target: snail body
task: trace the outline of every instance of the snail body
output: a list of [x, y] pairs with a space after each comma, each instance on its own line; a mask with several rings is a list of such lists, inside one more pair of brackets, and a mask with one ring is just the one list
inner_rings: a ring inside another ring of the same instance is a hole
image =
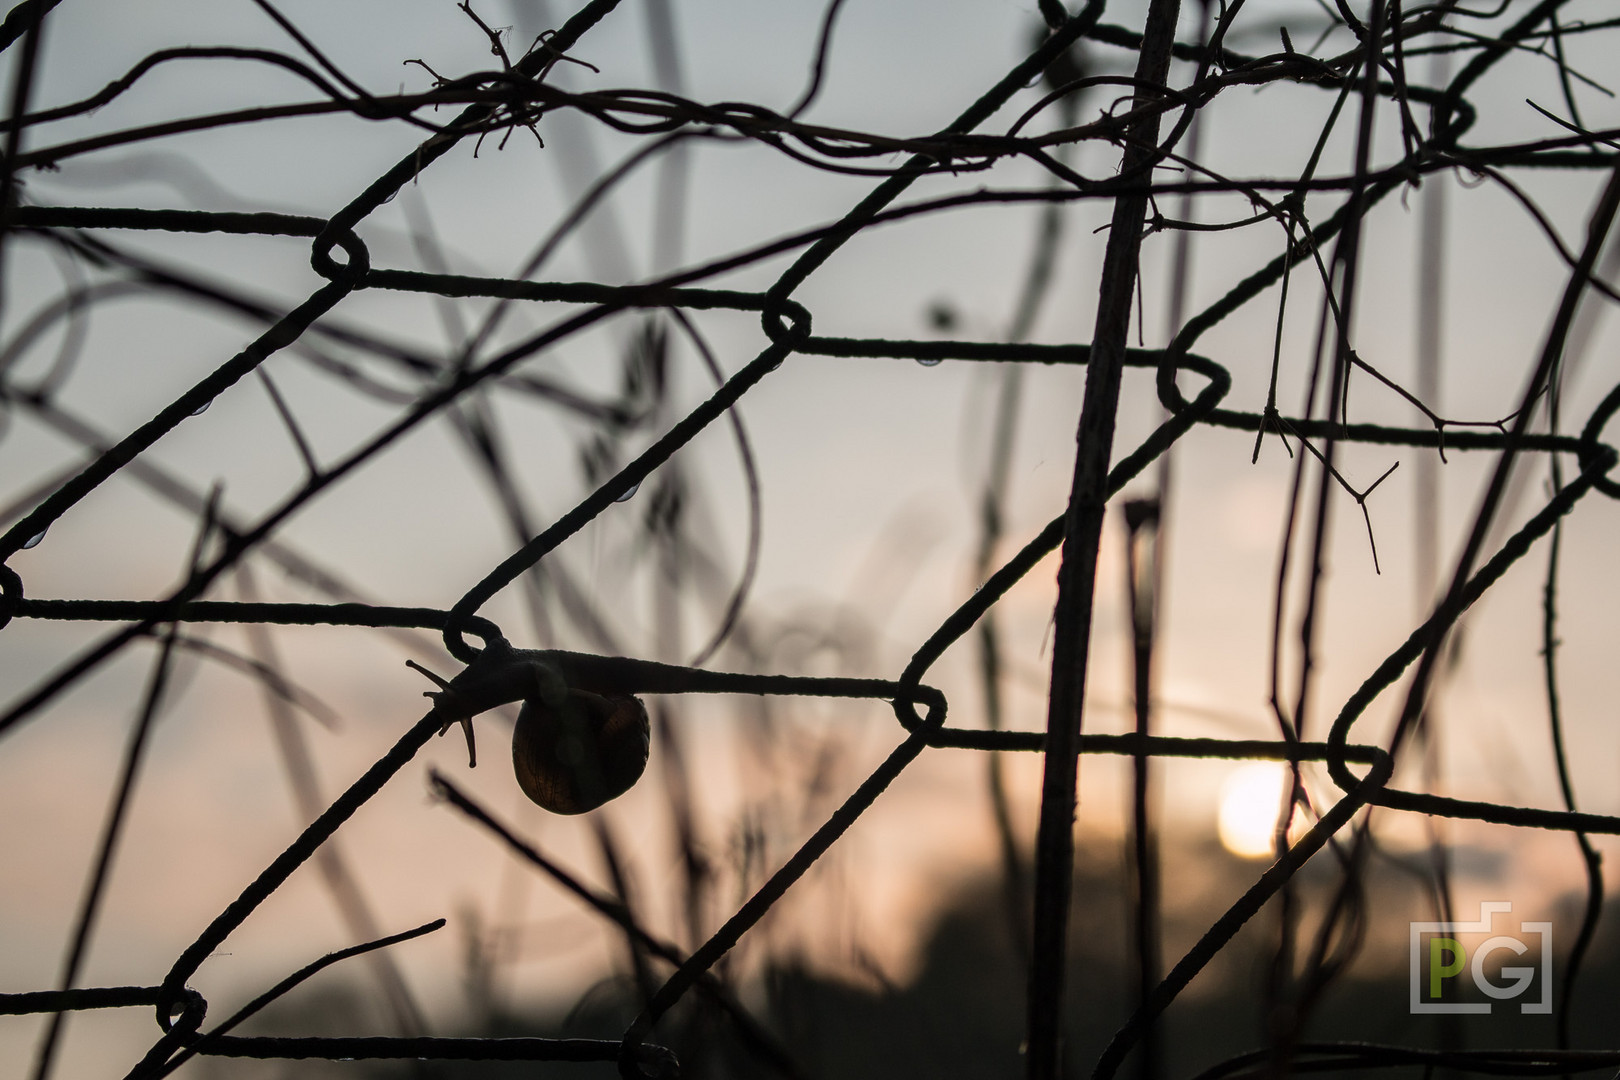
[[525, 795], [542, 808], [560, 814], [580, 814], [598, 807], [628, 790], [642, 776], [650, 752], [650, 726], [647, 711], [638, 697], [622, 693], [599, 694], [570, 688], [559, 702], [554, 695], [539, 695], [524, 700], [513, 734], [512, 751], [514, 773]]
[[499, 638], [491, 642], [464, 671], [451, 681], [442, 679], [413, 662], [406, 662], [441, 686], [427, 694], [444, 723], [440, 734], [461, 723], [467, 736], [470, 766], [477, 763], [471, 719], [481, 712], [513, 701], [523, 701], [513, 736], [512, 755], [515, 775], [522, 790], [534, 803], [556, 814], [580, 814], [598, 807], [628, 790], [644, 772], [650, 749], [650, 722], [641, 699], [613, 685], [643, 668], [657, 672], [663, 665], [556, 651], [517, 650]]

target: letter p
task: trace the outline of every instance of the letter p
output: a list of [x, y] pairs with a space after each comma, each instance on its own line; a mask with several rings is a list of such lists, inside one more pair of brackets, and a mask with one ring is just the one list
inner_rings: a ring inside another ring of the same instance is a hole
[[[1442, 998], [1442, 985], [1445, 979], [1451, 978], [1461, 973], [1465, 964], [1465, 953], [1459, 942], [1453, 938], [1436, 936], [1429, 940], [1429, 998], [1436, 1000]], [[1447, 962], [1442, 962], [1442, 954], [1448, 957]]]

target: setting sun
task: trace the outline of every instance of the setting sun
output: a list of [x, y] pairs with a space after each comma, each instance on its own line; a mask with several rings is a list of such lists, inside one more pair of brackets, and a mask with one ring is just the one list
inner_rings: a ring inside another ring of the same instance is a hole
[[[1228, 851], [1245, 858], [1269, 857], [1273, 851], [1273, 837], [1279, 812], [1289, 778], [1289, 769], [1280, 762], [1254, 762], [1238, 767], [1228, 776], [1221, 788], [1218, 828], [1219, 840]], [[1291, 834], [1297, 835], [1302, 823], [1297, 811], [1291, 825]]]

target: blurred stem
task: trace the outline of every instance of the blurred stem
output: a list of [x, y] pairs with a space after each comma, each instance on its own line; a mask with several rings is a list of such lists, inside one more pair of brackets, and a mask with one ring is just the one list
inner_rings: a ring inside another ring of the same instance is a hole
[[[116, 791], [107, 811], [92, 872], [85, 886], [59, 982], [60, 990], [71, 990], [80, 973], [138, 779], [149, 737], [161, 707], [171, 671], [173, 651], [179, 632], [179, 623], [166, 624], [159, 650], [152, 667], [142, 704], [125, 750]], [[36, 1053], [33, 1080], [48, 1080], [67, 1014], [59, 1010], [51, 1016]], [[188, 561], [188, 572], [194, 574], [216, 526], [221, 491], [218, 486], [212, 489], [194, 537]]]
[[613, 884], [615, 904], [625, 915], [621, 925], [638, 994], [638, 1001], [643, 1009], [650, 1002], [658, 985], [653, 976], [644, 942], [634, 928], [638, 924], [628, 874], [621, 857], [619, 847], [604, 816], [593, 815], [594, 835]]
[[[673, 145], [660, 161], [657, 179], [652, 265], [653, 274], [662, 275], [678, 266], [683, 254], [685, 235], [685, 217], [691, 158], [689, 147], [684, 141]], [[654, 77], [659, 90], [684, 97], [686, 91], [673, 12], [673, 0], [644, 0]]]
[[18, 204], [18, 183], [14, 164], [22, 151], [25, 126], [15, 122], [27, 114], [38, 74], [38, 62], [46, 15], [55, 4], [49, 0], [37, 0], [33, 3], [23, 3], [12, 9], [0, 30], [0, 36], [5, 39], [2, 49], [14, 42], [20, 30], [22, 38], [20, 54], [14, 61], [14, 80], [7, 113], [11, 122], [0, 159], [0, 312], [4, 309], [5, 244], [13, 210]]
[[[1443, 411], [1441, 379], [1446, 308], [1447, 187], [1443, 176], [1434, 176], [1421, 192], [1419, 210], [1418, 289], [1416, 320], [1416, 377], [1418, 398], [1436, 415]], [[1415, 562], [1414, 605], [1419, 618], [1427, 618], [1436, 600], [1439, 548], [1441, 492], [1439, 454], [1417, 454], [1414, 490]], [[1451, 868], [1445, 820], [1437, 816], [1425, 816], [1436, 920], [1453, 922]], [[1427, 701], [1416, 727], [1427, 791], [1441, 792], [1444, 773], [1440, 694], [1434, 692]], [[1447, 1050], [1462, 1048], [1460, 1019], [1451, 1014], [1443, 1014], [1438, 1021], [1440, 1045]], [[1444, 86], [1450, 77], [1450, 55], [1442, 52], [1431, 57], [1428, 79], [1430, 86]]]
[[[1164, 605], [1167, 545], [1166, 525], [1173, 487], [1175, 444], [1170, 445], [1157, 459], [1154, 497], [1126, 505], [1129, 607], [1133, 631], [1132, 673], [1135, 731], [1143, 739], [1151, 735], [1157, 676], [1153, 656]], [[1137, 1010], [1145, 1014], [1149, 995], [1159, 982], [1162, 967], [1161, 944], [1162, 902], [1158, 837], [1153, 827], [1154, 788], [1148, 755], [1140, 754], [1133, 758], [1131, 843]], [[1191, 257], [1195, 229], [1178, 229], [1173, 240], [1169, 282], [1167, 338], [1173, 341], [1182, 331], [1191, 281]], [[1155, 1015], [1143, 1028], [1137, 1062], [1139, 1080], [1157, 1080], [1163, 1070], [1159, 1020]], [[1203, 128], [1199, 112], [1190, 121], [1184, 157], [1191, 162], [1199, 161]], [[1208, 42], [1212, 11], [1212, 0], [1200, 0], [1195, 41]], [[1179, 198], [1178, 217], [1187, 223], [1194, 220], [1195, 194], [1189, 189]], [[1137, 542], [1147, 529], [1145, 560]], [[1161, 422], [1170, 415], [1161, 405]]]
[[[1561, 548], [1561, 522], [1555, 524], [1550, 537], [1548, 564], [1543, 592], [1542, 655], [1550, 734], [1561, 793], [1566, 809], [1574, 812], [1577, 807], [1565, 743], [1556, 663], [1557, 639], [1557, 588]], [[1559, 1049], [1569, 1049], [1574, 989], [1602, 912], [1605, 889], [1600, 855], [1585, 832], [1574, 831], [1587, 881], [1586, 904], [1580, 928], [1563, 969], [1563, 979], [1557, 1009], [1557, 1036]], [[1552, 377], [1548, 403], [1550, 432], [1558, 433], [1562, 369], [1561, 364]], [[1550, 455], [1550, 481], [1555, 492], [1563, 487], [1562, 470], [1557, 455]]]
[[[72, 989], [80, 973], [139, 774], [151, 729], [161, 706], [165, 687], [170, 676], [172, 655], [178, 628], [172, 623], [165, 627], [158, 654], [151, 670], [141, 709], [126, 746], [116, 792], [107, 812], [94, 866], [81, 900], [68, 953], [59, 981], [60, 990]], [[37, 1050], [32, 1075], [35, 1080], [48, 1080], [67, 1014], [59, 1011], [52, 1014]]]
[[[1011, 364], [1000, 371], [989, 467], [980, 500], [980, 538], [975, 565], [975, 582], [983, 582], [992, 571], [997, 547], [1005, 531], [1006, 507], [1024, 380], [1024, 365]], [[1019, 965], [1025, 965], [1031, 938], [1026, 866], [1014, 831], [1002, 754], [987, 754], [987, 784], [1003, 867], [1003, 890], [1009, 930]], [[1052, 201], [1041, 208], [1034, 251], [1007, 338], [1010, 343], [1026, 341], [1048, 294], [1064, 230], [1064, 204]], [[987, 727], [997, 731], [1004, 726], [1000, 642], [995, 608], [990, 609], [979, 621], [977, 631]], [[1060, 103], [1063, 127], [1074, 126], [1078, 112], [1078, 98], [1071, 95]], [[1059, 161], [1067, 164], [1073, 147], [1064, 143], [1055, 151]], [[1054, 190], [1062, 183], [1054, 177], [1049, 184]]]
[[[1299, 740], [1292, 717], [1284, 710], [1282, 684], [1284, 626], [1295, 533], [1306, 485], [1307, 455], [1301, 453], [1295, 460], [1275, 579], [1270, 644], [1270, 705], [1282, 739], [1293, 741]], [[1293, 880], [1284, 883], [1278, 894], [1278, 937], [1269, 980], [1265, 987], [1265, 1014], [1268, 1024], [1282, 1027], [1286, 1010], [1292, 1009], [1294, 971], [1299, 919], [1299, 907]], [[1311, 364], [1300, 413], [1308, 418], [1313, 415], [1324, 361], [1329, 323], [1329, 306], [1325, 299], [1319, 306]]]
[[[290, 704], [267, 684], [261, 682], [265, 711], [300, 822], [312, 821], [326, 807], [308, 742]], [[363, 942], [383, 937], [380, 923], [341, 850], [336, 838], [318, 848], [312, 859], [349, 935]], [[426, 1029], [424, 1018], [391, 954], [386, 949], [367, 953], [367, 960], [398, 1032], [407, 1037], [422, 1035]], [[260, 622], [243, 624], [253, 659], [284, 682], [281, 663], [268, 627]], [[260, 594], [248, 563], [241, 563], [235, 571], [237, 588], [245, 602], [257, 602]]]
[[[1143, 1080], [1154, 1080], [1162, 1071], [1158, 1018], [1148, 1011], [1148, 996], [1159, 982], [1161, 966], [1159, 941], [1161, 900], [1158, 840], [1151, 813], [1153, 788], [1149, 757], [1145, 752], [1134, 755], [1130, 839], [1130, 851], [1136, 1003], [1139, 1014], [1148, 1015], [1139, 1043], [1138, 1074]], [[1161, 504], [1155, 499], [1140, 499], [1125, 503], [1128, 610], [1132, 629], [1132, 666], [1135, 733], [1144, 740], [1152, 734], [1151, 725], [1154, 645], [1157, 602], [1155, 585], [1160, 575], [1161, 541], [1158, 525]]]
[[[1037, 836], [1032, 959], [1028, 1005], [1027, 1076], [1032, 1080], [1054, 1080], [1063, 1073], [1062, 1022], [1074, 853], [1074, 825], [1077, 800], [1079, 746], [1101, 530], [1106, 504], [1106, 485], [1147, 204], [1146, 194], [1130, 193], [1116, 199], [1102, 267], [1097, 314], [1078, 429], [1076, 462], [1065, 518], [1065, 537], [1059, 573], [1040, 818]], [[1136, 75], [1140, 87], [1163, 86], [1167, 77], [1180, 0], [1151, 0]], [[1131, 126], [1120, 174], [1128, 176], [1151, 166], [1159, 137], [1160, 113], [1145, 109], [1146, 115]], [[1151, 99], [1151, 92], [1138, 91], [1139, 98]]]
[[[1364, 218], [1368, 205], [1367, 190], [1376, 114], [1378, 79], [1386, 13], [1383, 0], [1372, 0], [1363, 39], [1369, 52], [1359, 71], [1360, 106], [1356, 137], [1353, 182], [1346, 205], [1347, 217], [1335, 247], [1333, 262], [1338, 293], [1332, 365], [1325, 416], [1347, 423], [1350, 364]], [[1288, 1072], [1294, 1045], [1323, 989], [1358, 949], [1364, 927], [1364, 899], [1360, 881], [1365, 858], [1364, 832], [1358, 839], [1343, 870], [1343, 878], [1319, 928], [1293, 1001], [1292, 1015], [1271, 1018], [1272, 1075]], [[1300, 650], [1298, 686], [1293, 717], [1294, 734], [1302, 738], [1306, 731], [1319, 616], [1327, 570], [1326, 552], [1331, 526], [1333, 472], [1339, 441], [1330, 431], [1320, 454], [1322, 464], [1312, 528], [1310, 567], [1299, 634]], [[1281, 840], [1286, 844], [1286, 822], [1292, 818], [1293, 801], [1289, 801]], [[1296, 766], [1290, 800], [1298, 795]]]

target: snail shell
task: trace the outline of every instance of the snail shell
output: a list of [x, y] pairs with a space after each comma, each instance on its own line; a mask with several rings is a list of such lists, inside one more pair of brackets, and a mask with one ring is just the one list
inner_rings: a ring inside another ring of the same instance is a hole
[[647, 711], [639, 699], [629, 694], [598, 694], [570, 688], [560, 707], [549, 705], [537, 697], [524, 700], [514, 732], [512, 748], [514, 770], [520, 787], [531, 800], [543, 808], [558, 814], [580, 814], [598, 807], [628, 790], [641, 777], [649, 757], [650, 727]]

